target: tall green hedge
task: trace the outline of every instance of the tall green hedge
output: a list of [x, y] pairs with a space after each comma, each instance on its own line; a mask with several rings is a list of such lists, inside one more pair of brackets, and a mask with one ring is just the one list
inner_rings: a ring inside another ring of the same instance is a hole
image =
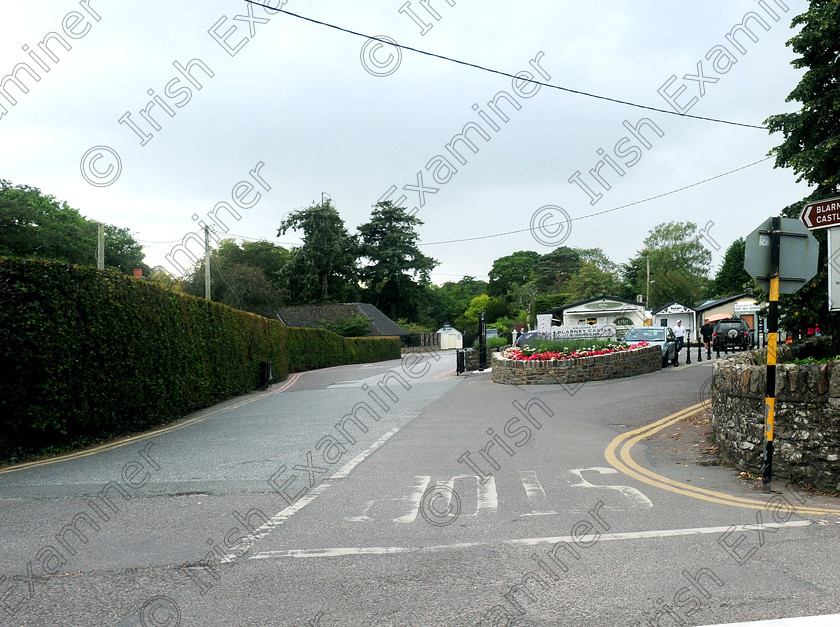
[[15, 460], [50, 447], [67, 447], [141, 430], [184, 416], [189, 412], [255, 389], [258, 385], [260, 361], [273, 362], [275, 381], [284, 379], [288, 372], [345, 364], [399, 358], [400, 344], [398, 338], [342, 338], [326, 330], [289, 328], [276, 321], [208, 301], [167, 291], [147, 282], [110, 271], [43, 261], [0, 257], [0, 460]]

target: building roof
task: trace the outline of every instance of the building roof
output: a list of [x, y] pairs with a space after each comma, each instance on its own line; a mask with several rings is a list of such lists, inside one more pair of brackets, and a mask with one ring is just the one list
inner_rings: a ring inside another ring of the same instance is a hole
[[701, 303], [694, 307], [695, 311], [703, 311], [746, 297], [754, 297], [754, 295], [746, 292], [743, 293], [718, 299], [708, 300]]
[[590, 303], [603, 300], [607, 300], [637, 306], [642, 308], [644, 304], [618, 297], [602, 295], [601, 297], [597, 297], [565, 305], [554, 309], [538, 312], [540, 314], [549, 314], [556, 315], [561, 313], [566, 310]]
[[372, 304], [358, 303], [332, 303], [286, 307], [278, 309], [276, 313], [281, 322], [287, 326], [315, 328], [320, 326], [322, 321], [333, 321], [357, 315], [364, 315], [371, 319], [373, 330], [367, 335], [386, 336], [400, 336], [408, 333]]
[[677, 305], [691, 311], [696, 311], [696, 309], [675, 301], [673, 301], [663, 306], [652, 312], [652, 315], [656, 315], [666, 310], [674, 305]]

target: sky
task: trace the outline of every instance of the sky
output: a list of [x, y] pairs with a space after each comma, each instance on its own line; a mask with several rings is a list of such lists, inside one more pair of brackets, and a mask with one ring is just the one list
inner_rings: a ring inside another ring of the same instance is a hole
[[[767, 152], [783, 140], [761, 128], [766, 117], [798, 108], [786, 99], [801, 77], [788, 46], [791, 19], [808, 8], [802, 0], [757, 0], [674, 4], [661, 2], [445, 0], [267, 1], [271, 9], [236, 0], [118, 2], [114, 0], [43, 0], [38, 3], [3, 3], [0, 15], [0, 178], [40, 188], [94, 220], [129, 228], [144, 248], [147, 263], [180, 275], [200, 251], [203, 224], [211, 225], [213, 238], [264, 239], [289, 247], [300, 243], [301, 233], [276, 234], [284, 215], [330, 197], [351, 233], [368, 220], [374, 204], [387, 198], [417, 213], [422, 251], [440, 262], [431, 279], [438, 284], [470, 276], [486, 280], [493, 260], [521, 249], [547, 253], [560, 245], [602, 249], [616, 263], [626, 263], [656, 224], [675, 220], [696, 222], [712, 255], [712, 276], [730, 243], [810, 192], [789, 169], [775, 169]], [[405, 46], [501, 72], [507, 76], [389, 45], [368, 37], [387, 38]], [[567, 91], [583, 92], [653, 108], [645, 109]]]

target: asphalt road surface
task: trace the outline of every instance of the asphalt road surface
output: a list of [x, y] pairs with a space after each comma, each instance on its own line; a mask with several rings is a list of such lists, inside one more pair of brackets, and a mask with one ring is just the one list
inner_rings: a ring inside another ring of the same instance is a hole
[[453, 352], [296, 374], [268, 391], [237, 398], [188, 417], [159, 432], [145, 434], [56, 461], [0, 470], [0, 624], [9, 625], [500, 625], [699, 625], [839, 613], [840, 501], [793, 490], [776, 481], [774, 494], [765, 495], [731, 469], [693, 463], [706, 443], [683, 436], [680, 411], [704, 401], [712, 368], [708, 361], [627, 379], [578, 385], [504, 386], [491, 383], [487, 372], [455, 377]]

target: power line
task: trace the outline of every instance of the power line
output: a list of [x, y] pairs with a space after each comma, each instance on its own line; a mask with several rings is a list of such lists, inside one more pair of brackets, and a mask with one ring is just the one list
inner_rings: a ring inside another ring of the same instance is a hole
[[[751, 167], [773, 158], [771, 155], [762, 159], [734, 169], [673, 190], [606, 210], [572, 218], [570, 218], [568, 222], [585, 219], [613, 212], [622, 209], [656, 200], [706, 183]], [[522, 229], [487, 235], [467, 238], [434, 242], [418, 242], [418, 245], [428, 246], [435, 245], [456, 243], [494, 238], [531, 231], [531, 227]], [[557, 223], [542, 225], [546, 227], [553, 226], [559, 226], [567, 223], [567, 221], [562, 221]]]
[[600, 95], [588, 92], [516, 76], [512, 74], [465, 61], [392, 42], [332, 24], [291, 12], [281, 8], [275, 8], [253, 0], [245, 0], [245, 2], [277, 12], [283, 13], [296, 18], [370, 40], [376, 41], [402, 49], [486, 72], [537, 85], [565, 92], [615, 103], [636, 108], [682, 117], [723, 124], [763, 130], [768, 130], [765, 126], [736, 122], [727, 120], [683, 113], [624, 100]]

